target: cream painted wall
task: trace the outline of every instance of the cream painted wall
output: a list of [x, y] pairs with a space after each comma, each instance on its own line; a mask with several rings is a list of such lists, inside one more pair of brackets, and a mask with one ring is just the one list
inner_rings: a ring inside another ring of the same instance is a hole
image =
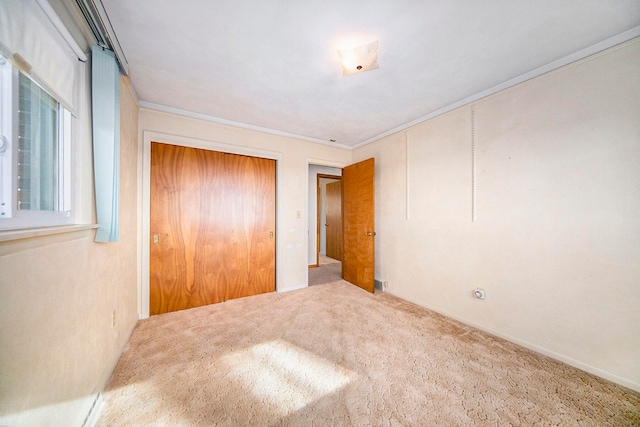
[[[265, 133], [238, 128], [209, 121], [197, 119], [146, 109], [140, 109], [140, 141], [145, 145], [150, 133], [156, 139], [164, 137], [165, 141], [160, 142], [177, 143], [249, 155], [263, 155], [278, 159], [277, 196], [278, 212], [276, 240], [277, 240], [277, 291], [284, 291], [306, 287], [308, 282], [308, 179], [308, 169], [310, 164], [343, 167], [351, 162], [352, 151]], [[147, 261], [143, 255], [142, 266], [143, 274], [140, 292], [142, 304], [140, 310], [143, 318], [148, 310], [145, 294], [148, 290], [148, 281], [145, 277], [148, 270]], [[142, 207], [142, 225], [143, 249], [148, 239], [148, 208]], [[143, 194], [145, 176], [141, 176]], [[143, 166], [143, 174], [149, 174]]]
[[[81, 426], [98, 392], [103, 389], [137, 321], [137, 198], [137, 152], [138, 102], [127, 80], [123, 78], [121, 85], [121, 156], [120, 242], [116, 243], [94, 243], [95, 229], [4, 242], [0, 243], [0, 373], [0, 425], [23, 426]], [[81, 157], [91, 152], [90, 139], [81, 138], [75, 154], [79, 178], [91, 177], [91, 163], [82, 161]], [[79, 202], [89, 213], [94, 202], [90, 197]], [[117, 323], [112, 327], [112, 315], [115, 310]], [[90, 179], [83, 186], [93, 186]], [[87, 188], [78, 188], [81, 195]]]
[[[639, 39], [532, 80], [360, 148], [354, 151], [354, 161], [376, 157], [376, 215], [377, 227], [376, 278], [389, 281], [389, 292], [636, 390], [640, 390], [640, 180], [640, 43]], [[474, 299], [471, 292], [476, 286], [487, 290], [486, 300]]]

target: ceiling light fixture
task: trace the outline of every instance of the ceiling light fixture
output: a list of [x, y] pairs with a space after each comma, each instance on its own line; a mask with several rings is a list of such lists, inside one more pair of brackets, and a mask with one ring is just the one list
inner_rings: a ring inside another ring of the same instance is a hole
[[343, 70], [343, 75], [348, 75], [373, 70], [379, 68], [378, 60], [378, 41], [374, 41], [374, 42], [361, 46], [349, 49], [338, 50], [338, 55], [340, 56]]

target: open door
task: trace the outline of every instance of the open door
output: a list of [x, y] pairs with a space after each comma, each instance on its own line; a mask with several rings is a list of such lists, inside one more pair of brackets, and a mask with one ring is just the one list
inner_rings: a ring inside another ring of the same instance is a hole
[[326, 256], [338, 260], [342, 260], [343, 230], [342, 221], [342, 185], [341, 180], [326, 184], [326, 193], [325, 197], [326, 205], [326, 220], [325, 224], [326, 248]]
[[343, 279], [352, 283], [372, 293], [374, 292], [374, 244], [375, 240], [374, 215], [375, 208], [374, 197], [374, 176], [375, 162], [373, 158], [343, 168], [342, 181], [343, 194], [342, 201], [343, 207], [342, 211], [343, 217], [343, 248], [342, 271]]

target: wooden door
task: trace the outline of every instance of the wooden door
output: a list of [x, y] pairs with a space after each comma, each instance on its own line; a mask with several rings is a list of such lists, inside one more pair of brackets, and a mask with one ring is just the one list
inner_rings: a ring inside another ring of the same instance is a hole
[[344, 279], [370, 292], [374, 293], [374, 243], [375, 239], [374, 216], [375, 205], [374, 200], [374, 170], [375, 166], [374, 159], [372, 158], [347, 167], [343, 169], [342, 179], [343, 195], [342, 199], [343, 207], [343, 246], [342, 275]]
[[275, 291], [275, 161], [212, 151], [164, 144], [153, 142], [151, 148], [150, 265], [150, 314], [157, 314], [225, 301], [229, 299]]
[[325, 200], [326, 204], [326, 255], [331, 258], [338, 260], [342, 260], [342, 239], [343, 235], [342, 228], [342, 185], [341, 181], [338, 181], [326, 184]]

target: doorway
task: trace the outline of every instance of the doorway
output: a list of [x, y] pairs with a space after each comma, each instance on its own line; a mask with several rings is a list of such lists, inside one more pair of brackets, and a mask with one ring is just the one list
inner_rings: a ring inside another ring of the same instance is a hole
[[342, 260], [342, 184], [340, 176], [319, 174], [317, 178], [318, 198], [317, 204], [318, 208], [316, 233], [318, 237], [317, 242], [317, 259], [319, 265], [321, 256], [338, 261]]
[[[327, 182], [327, 186], [335, 185], [335, 192], [341, 193], [340, 216], [342, 223], [339, 227], [342, 231], [340, 253], [333, 255], [337, 258], [328, 258], [326, 245], [323, 253], [322, 227], [330, 226], [330, 217], [322, 216], [322, 208], [326, 203], [326, 185], [322, 192], [322, 174], [312, 170], [313, 165], [309, 165], [310, 179], [314, 171], [318, 176], [309, 192], [309, 201], [317, 202], [316, 209], [310, 211], [309, 217], [315, 219], [309, 228], [310, 243], [313, 241], [313, 249], [310, 244], [310, 260], [314, 260], [315, 264], [309, 265], [309, 285], [323, 284], [343, 279], [370, 292], [374, 293], [375, 225], [374, 181], [375, 173], [375, 158], [370, 158], [340, 169], [340, 180], [335, 176], [328, 177], [334, 182]], [[321, 274], [319, 270], [326, 270], [322, 260], [340, 262], [340, 268], [330, 274]], [[325, 236], [324, 245], [331, 238]], [[333, 192], [330, 186], [329, 193]]]
[[308, 260], [308, 268], [317, 268], [320, 264], [320, 253], [326, 256], [326, 226], [326, 219], [323, 215], [322, 205], [325, 197], [322, 192], [323, 184], [319, 181], [322, 177], [325, 185], [328, 181], [323, 178], [337, 180], [341, 179], [342, 171], [342, 167], [324, 166], [313, 164], [308, 164], [308, 184], [307, 213], [308, 240], [307, 244]]
[[340, 175], [318, 174], [316, 178], [316, 211], [315, 231], [316, 235], [315, 256], [316, 264], [310, 265], [308, 281], [309, 286], [337, 281], [342, 279], [342, 241], [343, 237], [342, 228], [342, 184]]

